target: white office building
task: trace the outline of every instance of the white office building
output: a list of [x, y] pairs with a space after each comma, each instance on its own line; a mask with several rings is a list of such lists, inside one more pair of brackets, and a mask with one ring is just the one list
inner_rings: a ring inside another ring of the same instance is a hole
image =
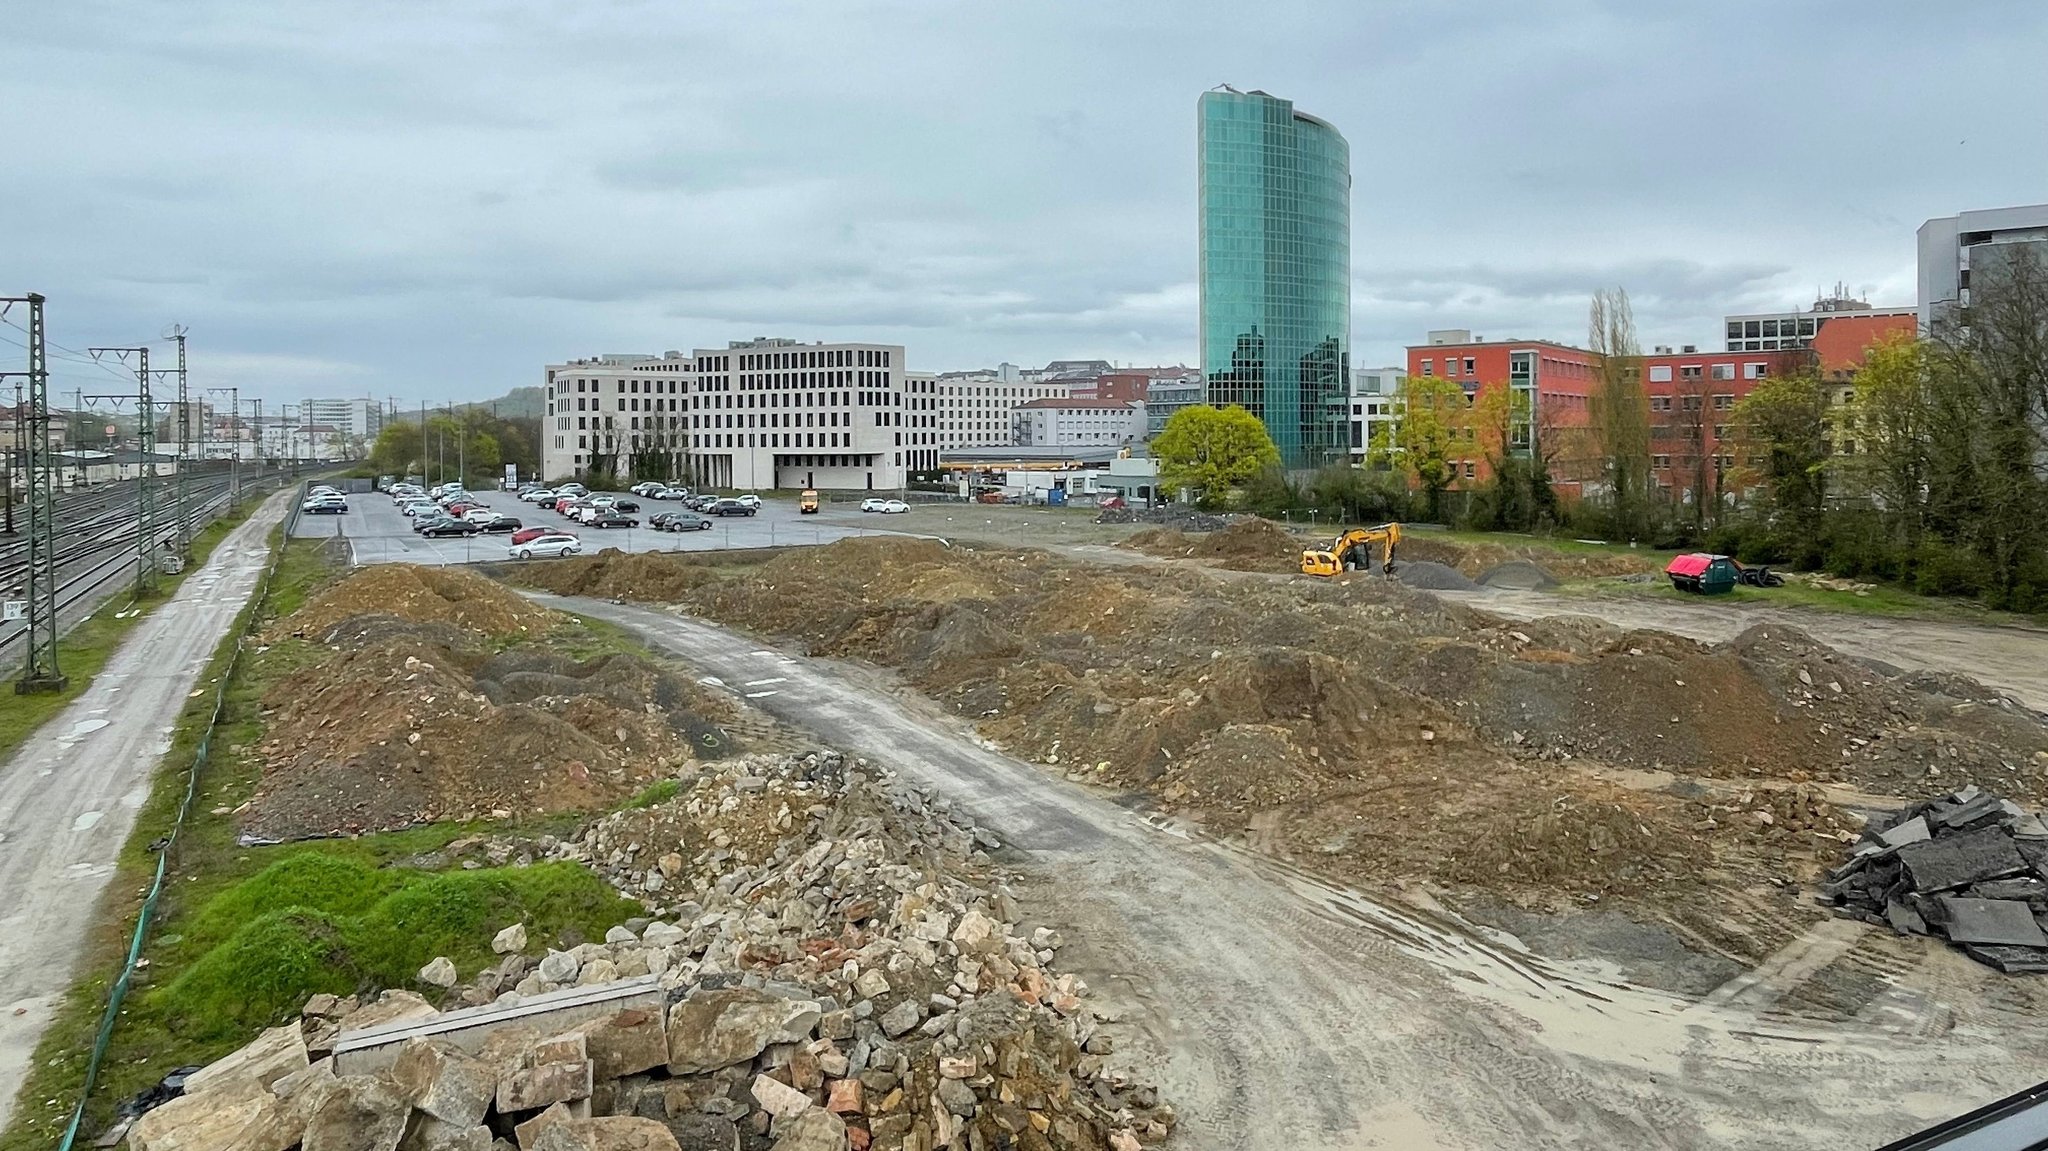
[[[920, 436], [919, 447], [936, 447], [940, 452], [966, 448], [1010, 446], [1013, 428], [1012, 413], [1017, 406], [1037, 400], [1066, 398], [1068, 384], [1059, 380], [1028, 379], [1012, 365], [1004, 364], [993, 370], [954, 371], [934, 374], [907, 373], [913, 397], [932, 400], [930, 437]], [[937, 465], [921, 464], [917, 471]]]
[[1141, 443], [1146, 437], [1145, 404], [1114, 400], [1049, 398], [1020, 403], [1012, 412], [1012, 447], [1035, 447], [1114, 448]]
[[1354, 369], [1349, 404], [1349, 454], [1352, 464], [1361, 463], [1369, 453], [1376, 433], [1383, 427], [1390, 427], [1396, 422], [1406, 380], [1406, 369], [1399, 367]]
[[1838, 283], [1834, 296], [1820, 296], [1809, 310], [1725, 316], [1725, 352], [1744, 352], [1808, 349], [1821, 328], [1832, 318], [1839, 316], [1883, 317], [1916, 315], [1918, 309], [1911, 307], [1874, 307], [1866, 301], [1849, 296], [1846, 288]]
[[348, 437], [372, 441], [381, 432], [384, 422], [384, 408], [378, 401], [368, 398], [310, 399], [301, 401], [299, 408], [301, 422], [335, 429]]
[[761, 338], [719, 348], [651, 355], [611, 354], [547, 366], [543, 442], [544, 470], [549, 477], [594, 476], [605, 482], [644, 473], [679, 479], [691, 486], [734, 489], [821, 488], [840, 490], [896, 490], [911, 466], [936, 466], [938, 448], [922, 441], [934, 434], [936, 408], [911, 408], [910, 400], [931, 401], [931, 394], [906, 395], [902, 346], [864, 343], [801, 343], [796, 340]]
[[1929, 330], [1958, 306], [1968, 306], [1973, 272], [1980, 280], [2010, 262], [2018, 253], [2027, 252], [2048, 272], [2048, 204], [1961, 212], [1955, 216], [1927, 220], [1918, 230], [1918, 312], [1923, 331]]

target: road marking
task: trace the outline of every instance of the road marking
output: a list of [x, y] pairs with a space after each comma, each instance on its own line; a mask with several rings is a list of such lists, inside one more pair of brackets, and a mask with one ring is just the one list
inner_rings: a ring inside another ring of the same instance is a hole
[[779, 683], [787, 682], [786, 677], [771, 677], [752, 681], [747, 681], [743, 686], [753, 687]]
[[755, 699], [780, 694], [779, 690], [773, 689], [763, 691], [746, 693], [746, 698]]
[[777, 657], [779, 653], [768, 650], [756, 650], [750, 653], [756, 656], [771, 657]]

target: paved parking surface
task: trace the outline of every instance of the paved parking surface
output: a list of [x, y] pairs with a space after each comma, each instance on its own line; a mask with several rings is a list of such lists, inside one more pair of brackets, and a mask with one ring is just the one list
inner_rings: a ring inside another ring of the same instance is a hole
[[[595, 529], [574, 523], [565, 516], [521, 502], [508, 492], [480, 493], [488, 505], [530, 527], [562, 528], [580, 536], [588, 554], [609, 546], [632, 552], [673, 552], [817, 545], [856, 535], [891, 534], [916, 535], [921, 508], [903, 515], [887, 516], [858, 512], [851, 504], [807, 517], [799, 514], [793, 501], [766, 500], [756, 516], [715, 518], [711, 530], [671, 533], [647, 529]], [[508, 534], [426, 539], [411, 530], [411, 523], [382, 492], [351, 495], [349, 512], [342, 515], [301, 515], [293, 534], [297, 538], [346, 538], [356, 564], [399, 563], [439, 565], [506, 560], [509, 546]], [[634, 517], [643, 521], [662, 510], [679, 510], [680, 504], [644, 500]]]

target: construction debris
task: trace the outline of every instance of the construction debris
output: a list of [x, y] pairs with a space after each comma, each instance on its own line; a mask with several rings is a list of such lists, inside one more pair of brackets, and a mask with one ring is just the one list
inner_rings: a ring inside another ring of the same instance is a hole
[[1161, 507], [1147, 508], [1124, 507], [1100, 510], [1095, 518], [1097, 524], [1148, 524], [1169, 527], [1182, 532], [1197, 533], [1223, 530], [1235, 522], [1235, 517], [1214, 515], [1200, 512], [1185, 504], [1172, 504]]
[[[592, 942], [535, 956], [517, 948], [444, 998], [446, 1016], [404, 991], [364, 1007], [323, 995], [308, 1003], [302, 1026], [281, 1028], [186, 1081], [186, 1095], [145, 1115], [127, 1136], [134, 1151], [212, 1151], [257, 1128], [266, 1148], [485, 1149], [504, 1139], [530, 1151], [564, 1148], [779, 1148], [784, 1150], [1128, 1147], [1161, 1142], [1176, 1125], [1173, 1110], [1113, 1058], [1112, 1023], [1075, 975], [1056, 971], [1060, 932], [1026, 922], [1008, 876], [987, 857], [999, 844], [985, 829], [863, 762], [824, 754], [749, 757], [687, 771], [673, 799], [599, 819], [574, 840], [541, 845], [554, 857], [587, 861], [651, 911]], [[658, 992], [657, 1005], [571, 1013], [583, 990], [614, 984]], [[525, 943], [508, 927], [493, 943]]]
[[1974, 959], [2010, 974], [2048, 971], [2048, 825], [2015, 803], [1971, 786], [1870, 821], [1846, 862], [1832, 873], [1819, 898], [1842, 914], [1906, 934], [1944, 937]]

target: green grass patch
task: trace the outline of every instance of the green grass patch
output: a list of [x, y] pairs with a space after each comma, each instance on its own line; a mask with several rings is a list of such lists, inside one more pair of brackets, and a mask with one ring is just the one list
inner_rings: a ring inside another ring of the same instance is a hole
[[1798, 575], [1788, 576], [1784, 587], [1760, 588], [1740, 585], [1723, 594], [1708, 596], [1678, 590], [1661, 574], [1652, 582], [1627, 582], [1608, 578], [1567, 583], [1557, 590], [1562, 594], [1609, 598], [1622, 598], [1733, 605], [1741, 608], [1766, 607], [1899, 619], [1917, 619], [1984, 626], [2039, 627], [2043, 621], [2039, 618], [1987, 609], [1973, 602], [1950, 597], [1923, 596], [1893, 585], [1877, 584], [1854, 590], [1822, 587], [1807, 583]]
[[673, 779], [665, 779], [656, 782], [644, 789], [625, 804], [624, 810], [637, 810], [649, 808], [674, 799], [680, 792], [680, 781]]

